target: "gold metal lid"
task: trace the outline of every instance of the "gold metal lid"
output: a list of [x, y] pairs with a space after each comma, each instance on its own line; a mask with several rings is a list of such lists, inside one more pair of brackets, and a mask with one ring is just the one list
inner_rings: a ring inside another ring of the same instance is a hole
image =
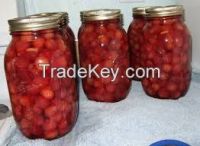
[[82, 22], [87, 21], [105, 20], [113, 19], [117, 19], [117, 18], [121, 19], [121, 15], [122, 15], [120, 10], [118, 9], [100, 9], [96, 10], [83, 11], [79, 14], [81, 14], [81, 20]]
[[47, 12], [49, 13], [41, 13], [33, 15], [30, 16], [36, 16], [49, 17], [49, 16], [53, 18], [52, 19], [54, 18], [56, 22], [57, 18], [59, 22], [60, 20], [60, 25], [62, 26], [68, 24], [69, 23], [69, 19], [68, 14], [67, 12], [49, 12], [51, 13]]
[[44, 14], [38, 14], [24, 17], [16, 18], [9, 20], [8, 21], [8, 22], [10, 26], [10, 30], [11, 32], [26, 31], [34, 31], [53, 28], [58, 28], [60, 25], [60, 21], [59, 17], [56, 17], [49, 14], [50, 15], [46, 14], [42, 13]]
[[146, 15], [146, 9], [150, 7], [137, 7], [132, 9], [133, 17], [136, 16], [141, 16], [145, 17]]
[[162, 17], [171, 16], [184, 15], [184, 7], [181, 5], [172, 5], [168, 6], [159, 6], [153, 7], [146, 9], [146, 11], [147, 15], [145, 15], [149, 18], [154, 17]]

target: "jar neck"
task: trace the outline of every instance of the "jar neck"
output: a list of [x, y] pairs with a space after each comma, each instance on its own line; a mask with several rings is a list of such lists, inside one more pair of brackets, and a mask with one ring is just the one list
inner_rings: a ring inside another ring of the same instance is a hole
[[102, 24], [113, 23], [117, 24], [122, 25], [122, 23], [121, 19], [111, 19], [107, 20], [100, 20], [90, 21], [86, 21], [82, 23], [84, 24]]
[[133, 19], [144, 20], [146, 19], [145, 16], [137, 15], [133, 15]]
[[182, 15], [178, 15], [174, 16], [170, 16], [158, 17], [152, 17], [146, 18], [147, 21], [160, 20], [169, 20], [180, 21], [184, 21], [184, 16]]
[[29, 35], [34, 36], [35, 35], [36, 36], [40, 34], [45, 34], [58, 32], [59, 30], [59, 28], [53, 28], [49, 29], [41, 30], [33, 31], [35, 30], [30, 31], [26, 31], [12, 32], [11, 34], [13, 37], [18, 36], [28, 36]]

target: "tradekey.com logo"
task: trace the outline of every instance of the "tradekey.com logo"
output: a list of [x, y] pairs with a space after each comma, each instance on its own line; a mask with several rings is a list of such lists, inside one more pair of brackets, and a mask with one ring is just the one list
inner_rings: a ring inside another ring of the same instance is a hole
[[150, 145], [151, 146], [192, 146], [190, 145], [180, 141], [174, 140], [163, 140], [158, 142], [157, 142]]
[[[49, 64], [39, 64], [40, 69], [41, 68], [43, 76], [43, 78], [46, 78], [46, 70], [50, 68], [50, 74], [51, 78], [54, 78], [55, 76], [58, 78], [74, 78], [78, 77], [82, 79], [87, 78], [92, 78], [92, 76], [98, 78], [107, 78], [112, 77], [112, 80], [110, 81], [114, 82], [120, 73], [120, 68], [114, 68], [116, 69], [110, 68], [103, 68], [98, 64], [94, 66], [89, 64], [87, 68], [81, 67], [80, 68], [75, 65], [71, 66], [73, 67], [65, 68], [60, 67], [62, 68], [51, 67], [51, 65]], [[127, 77], [127, 78], [131, 79], [135, 77], [137, 77], [138, 79], [147, 78], [151, 78], [149, 77], [156, 78], [160, 78], [160, 75], [161, 73], [159, 68], [155, 68], [151, 67], [147, 68], [139, 68], [135, 69], [130, 67], [126, 69], [125, 73], [121, 78]], [[100, 71], [99, 69], [100, 67]]]

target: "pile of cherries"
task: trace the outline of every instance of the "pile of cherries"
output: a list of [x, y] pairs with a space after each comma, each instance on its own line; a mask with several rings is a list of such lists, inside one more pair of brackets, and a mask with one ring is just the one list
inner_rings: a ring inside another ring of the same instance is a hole
[[127, 77], [125, 73], [127, 68], [129, 67], [129, 54], [128, 41], [125, 30], [121, 26], [119, 20], [109, 20], [105, 21], [97, 21], [87, 22], [82, 25], [79, 31], [79, 39], [80, 61], [81, 67], [88, 68], [89, 63], [93, 66], [99, 65], [96, 71], [100, 75], [102, 68], [111, 68], [115, 70], [119, 67], [119, 72], [117, 76], [116, 80], [112, 81], [113, 77], [111, 74], [107, 79], [102, 77], [98, 78], [94, 75], [90, 78], [88, 77], [83, 80], [83, 88], [85, 92], [89, 99], [97, 101], [108, 102], [116, 102], [121, 100], [125, 98], [128, 94], [131, 82]]
[[[76, 121], [78, 110], [77, 83], [75, 79], [65, 78], [60, 79], [55, 76], [51, 79], [51, 67], [65, 67], [65, 68], [73, 66], [73, 55], [70, 46], [71, 44], [69, 40], [64, 39], [60, 32], [55, 29], [51, 29], [47, 30], [43, 30], [35, 32], [13, 32], [13, 39], [6, 53], [5, 60], [5, 66], [9, 90], [11, 98], [13, 113], [16, 121], [24, 135], [30, 138], [37, 138], [54, 139], [63, 136], [71, 130]], [[38, 64], [49, 64], [50, 66], [46, 68], [45, 72], [46, 76], [43, 79], [43, 68]]]

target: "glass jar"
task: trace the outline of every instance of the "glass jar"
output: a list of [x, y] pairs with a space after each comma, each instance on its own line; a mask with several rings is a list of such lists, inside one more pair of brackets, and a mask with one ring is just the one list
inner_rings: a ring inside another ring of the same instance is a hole
[[[133, 9], [133, 17], [134, 19], [130, 25], [128, 31], [128, 38], [130, 50], [130, 66], [136, 70], [142, 67], [141, 56], [141, 47], [143, 46], [144, 40], [143, 32], [143, 28], [146, 22], [145, 18], [146, 14], [145, 9], [147, 8], [143, 7], [138, 7]], [[142, 80], [135, 76], [133, 79], [138, 81]]]
[[76, 121], [78, 113], [78, 96], [76, 79], [72, 78], [62, 78], [58, 76], [57, 71], [52, 72], [52, 68], [65, 68], [72, 67], [74, 63], [71, 50], [67, 45], [60, 31], [58, 21], [51, 21], [48, 17], [36, 16], [28, 16], [30, 17], [18, 18], [10, 20], [9, 21], [12, 38], [12, 40], [5, 54], [5, 68], [7, 81], [8, 85], [12, 108], [15, 120], [22, 133], [27, 137], [32, 139], [41, 138], [49, 140], [61, 137], [62, 136], [71, 131]]
[[[121, 15], [120, 10], [113, 10], [108, 9], [104, 10], [94, 10], [81, 12], [82, 24], [79, 30], [79, 34], [78, 36], [79, 40], [79, 44], [80, 60], [81, 67], [88, 69], [91, 64], [91, 68], [96, 67], [96, 72], [99, 76], [92, 74], [91, 77], [88, 74], [87, 77], [82, 80], [84, 92], [90, 100], [101, 102], [116, 102], [121, 100], [125, 98], [128, 94], [131, 83], [131, 81], [127, 78], [125, 74], [126, 70], [129, 66], [129, 58], [128, 41], [125, 30], [122, 28]], [[115, 79], [113, 75], [110, 72], [107, 77], [101, 76], [102, 68], [113, 69], [115, 72], [118, 68], [119, 70]]]
[[[147, 23], [144, 29], [144, 45], [142, 55], [142, 60], [144, 61], [145, 67], [155, 67], [160, 69], [160, 74], [160, 78], [153, 78], [153, 76], [146, 78], [142, 81], [143, 88], [147, 94], [153, 97], [163, 99], [177, 99], [185, 95], [189, 88], [191, 80], [191, 54], [192, 50], [191, 37], [190, 33], [187, 27], [184, 22], [184, 7], [176, 5], [178, 6], [156, 7], [147, 9]], [[158, 74], [154, 76], [159, 76]]]

